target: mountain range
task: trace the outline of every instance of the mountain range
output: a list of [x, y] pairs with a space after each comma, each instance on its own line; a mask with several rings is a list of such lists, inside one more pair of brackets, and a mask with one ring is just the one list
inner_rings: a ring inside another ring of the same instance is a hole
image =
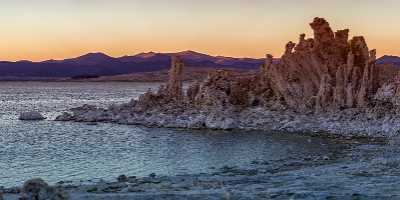
[[[177, 55], [182, 57], [186, 66], [196, 68], [222, 68], [245, 69], [258, 69], [263, 63], [265, 59], [259, 58], [239, 58], [220, 56], [213, 56], [189, 50], [175, 53], [158, 53], [154, 52], [142, 53], [131, 56], [126, 56], [115, 58], [102, 53], [90, 53], [78, 57], [61, 60], [48, 60], [40, 62], [24, 61], [11, 62], [9, 61], [0, 61], [0, 77], [52, 77], [56, 78], [71, 77], [100, 76], [104, 76], [124, 74], [165, 70], [170, 67], [170, 60], [172, 55]], [[384, 56], [378, 59], [378, 64], [389, 64], [400, 65], [400, 57], [394, 56]], [[278, 58], [273, 62], [279, 62]]]
[[390, 64], [398, 66], [400, 66], [400, 57], [398, 56], [389, 55], [385, 55], [383, 56], [377, 60], [377, 64]]
[[0, 62], [0, 77], [65, 77], [88, 76], [102, 76], [124, 74], [140, 72], [147, 72], [164, 70], [170, 68], [170, 60], [172, 55], [179, 55], [184, 59], [185, 65], [189, 67], [225, 68], [256, 69], [264, 62], [263, 59], [245, 58], [238, 58], [219, 56], [212, 56], [192, 51], [184, 51], [176, 53], [157, 53], [153, 52], [143, 53], [131, 56], [126, 56], [115, 58], [102, 53], [91, 53], [74, 58], [59, 60], [48, 60], [40, 62], [24, 61], [11, 62], [7, 61]]

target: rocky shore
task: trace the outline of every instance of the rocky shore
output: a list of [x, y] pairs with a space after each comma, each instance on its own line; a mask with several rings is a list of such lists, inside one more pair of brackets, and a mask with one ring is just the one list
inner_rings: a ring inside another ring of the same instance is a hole
[[235, 73], [228, 70], [217, 70], [210, 73], [204, 81], [192, 83], [185, 92], [182, 85], [183, 80], [184, 62], [178, 57], [173, 57], [167, 86], [161, 86], [158, 91], [148, 91], [138, 99], [122, 105], [113, 105], [107, 108], [100, 108], [88, 105], [74, 109], [59, 116], [56, 120], [61, 121], [92, 122], [107, 122], [150, 126], [201, 129], [201, 128], [220, 129], [273, 130], [309, 133], [327, 133], [342, 136], [392, 137], [398, 134], [400, 129], [397, 111], [399, 103], [399, 78], [394, 74], [382, 76], [380, 66], [376, 65], [376, 50], [370, 50], [362, 36], [357, 36], [348, 41], [349, 29], [333, 32], [327, 21], [322, 18], [315, 18], [310, 25], [314, 32], [314, 38], [305, 39], [305, 34], [301, 34], [298, 44], [289, 42], [279, 63], [273, 63], [273, 57], [268, 55], [258, 74], [247, 74]]
[[394, 176], [386, 176], [390, 174], [395, 174], [399, 172], [397, 167], [399, 162], [398, 157], [394, 159], [391, 151], [387, 156], [381, 151], [387, 149], [388, 145], [383, 145], [379, 142], [372, 142], [361, 140], [328, 140], [324, 138], [308, 137], [309, 142], [302, 145], [316, 145], [325, 148], [305, 153], [290, 153], [284, 157], [272, 157], [265, 159], [254, 158], [242, 166], [227, 165], [219, 168], [210, 168], [207, 173], [185, 174], [165, 176], [153, 173], [142, 177], [133, 176], [129, 174], [116, 177], [107, 180], [63, 181], [51, 185], [40, 179], [27, 180], [21, 187], [4, 188], [0, 187], [0, 199], [9, 200], [126, 200], [136, 199], [140, 200], [161, 199], [170, 200], [203, 199], [227, 200], [240, 199], [340, 199], [348, 200], [355, 199], [397, 199], [400, 195], [398, 188], [398, 179]]
[[[329, 152], [328, 154], [306, 155], [298, 156], [280, 160], [273, 161], [253, 160], [246, 168], [242, 168], [235, 166], [225, 166], [219, 169], [215, 169], [214, 173], [187, 174], [171, 176], [160, 176], [156, 174], [150, 174], [146, 177], [139, 177], [123, 175], [116, 177], [114, 181], [95, 181], [75, 182], [61, 181], [51, 186], [41, 179], [36, 179], [28, 180], [22, 187], [6, 188], [0, 188], [0, 199], [9, 200], [90, 200], [105, 199], [109, 200], [136, 199], [144, 200], [151, 199], [166, 199], [170, 200], [185, 199], [227, 199], [290, 199], [288, 198], [300, 199], [317, 195], [322, 198], [327, 198], [332, 195], [335, 196], [335, 192], [329, 191], [329, 187], [323, 188], [318, 188], [318, 184], [306, 184], [309, 186], [295, 192], [300, 186], [294, 186], [289, 183], [303, 176], [305, 182], [313, 183], [315, 177], [305, 178], [306, 175], [301, 175], [302, 170], [306, 174], [308, 170], [313, 170], [314, 174], [324, 173], [324, 166], [333, 166], [333, 168], [342, 169], [334, 164], [343, 159], [348, 159], [349, 156], [343, 152]], [[357, 171], [358, 169], [348, 169], [348, 171]], [[336, 194], [340, 196], [344, 194]]]
[[[15, 188], [3, 189], [4, 197], [7, 200], [27, 199], [48, 200], [46, 199], [57, 200], [61, 200], [74, 199], [78, 200], [89, 199], [113, 199], [117, 200], [126, 199], [204, 199], [231, 199], [231, 197], [246, 199], [249, 198], [259, 198], [263, 195], [261, 191], [257, 193], [248, 193], [251, 186], [266, 187], [261, 185], [266, 182], [263, 178], [267, 172], [266, 170], [260, 172], [256, 169], [250, 170], [245, 170], [226, 166], [219, 171], [213, 174], [180, 175], [170, 177], [151, 174], [147, 177], [138, 177], [121, 175], [113, 182], [109, 182], [101, 181], [97, 183], [87, 184], [78, 184], [61, 182], [53, 186], [48, 186], [42, 179], [35, 179], [27, 181], [22, 188]], [[236, 190], [233, 194], [232, 190]]]
[[67, 114], [58, 117], [57, 120], [71, 120], [79, 122], [108, 122], [133, 125], [144, 125], [150, 127], [183, 128], [196, 129], [222, 129], [226, 130], [233, 129], [253, 130], [276, 131], [292, 132], [308, 134], [332, 134], [336, 136], [353, 137], [374, 137], [379, 138], [392, 137], [398, 135], [400, 128], [400, 119], [394, 115], [377, 118], [372, 114], [366, 114], [358, 109], [346, 110], [335, 113], [326, 113], [317, 115], [313, 114], [300, 114], [292, 111], [272, 110], [261, 107], [257, 107], [240, 110], [208, 111], [190, 109], [190, 111], [182, 111], [177, 115], [173, 113], [166, 113], [169, 111], [175, 112], [172, 109], [161, 113], [157, 110], [140, 114], [130, 111], [131, 106], [124, 106], [116, 108], [103, 109], [87, 105], [79, 108], [73, 109], [73, 115]]

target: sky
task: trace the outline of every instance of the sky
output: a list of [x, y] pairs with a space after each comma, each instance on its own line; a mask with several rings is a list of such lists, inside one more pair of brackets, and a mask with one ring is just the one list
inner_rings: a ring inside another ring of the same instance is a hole
[[351, 36], [358, 35], [365, 36], [370, 48], [376, 48], [379, 55], [400, 55], [400, 1], [396, 0], [236, 0], [1, 0], [0, 13], [0, 60], [32, 60], [37, 61], [51, 59], [60, 59], [74, 57], [91, 52], [102, 52], [115, 57], [152, 51], [159, 52], [174, 52], [188, 50], [192, 50], [214, 55], [221, 55], [239, 57], [264, 57], [265, 53], [270, 53], [277, 57], [281, 56], [285, 45], [289, 41], [297, 42], [300, 33], [312, 34], [309, 24], [315, 16], [327, 18], [334, 30], [349, 28]]

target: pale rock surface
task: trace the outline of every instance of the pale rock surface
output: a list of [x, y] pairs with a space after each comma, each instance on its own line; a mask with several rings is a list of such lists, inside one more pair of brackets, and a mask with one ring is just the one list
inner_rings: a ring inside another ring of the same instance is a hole
[[19, 120], [34, 121], [42, 120], [47, 119], [39, 112], [35, 111], [32, 111], [28, 112], [24, 112], [20, 114], [19, 119]]

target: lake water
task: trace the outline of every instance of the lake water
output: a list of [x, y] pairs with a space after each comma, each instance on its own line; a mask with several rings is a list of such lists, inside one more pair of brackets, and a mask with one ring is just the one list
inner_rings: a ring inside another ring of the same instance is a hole
[[[57, 122], [51, 120], [57, 115], [70, 108], [87, 104], [95, 104], [101, 106], [126, 102], [151, 88], [158, 88], [158, 83], [65, 83], [20, 82], [0, 82], [0, 185], [9, 186], [21, 185], [25, 180], [36, 177], [40, 177], [51, 183], [62, 180], [66, 181], [93, 180], [103, 179], [112, 180], [119, 175], [124, 174], [132, 176], [145, 176], [151, 173], [166, 175], [208, 173], [224, 166], [236, 166], [249, 169], [255, 162], [268, 162], [281, 171], [271, 177], [271, 187], [284, 192], [295, 191], [324, 196], [332, 193], [339, 195], [356, 195], [363, 194], [390, 197], [400, 194], [400, 158], [396, 140], [392, 140], [390, 144], [345, 144], [327, 139], [288, 134], [263, 132], [190, 130], [165, 129], [109, 124], [90, 125], [83, 123]], [[49, 120], [37, 122], [18, 121], [18, 113], [29, 110], [40, 110]], [[297, 163], [295, 168], [286, 166], [288, 162]]]

